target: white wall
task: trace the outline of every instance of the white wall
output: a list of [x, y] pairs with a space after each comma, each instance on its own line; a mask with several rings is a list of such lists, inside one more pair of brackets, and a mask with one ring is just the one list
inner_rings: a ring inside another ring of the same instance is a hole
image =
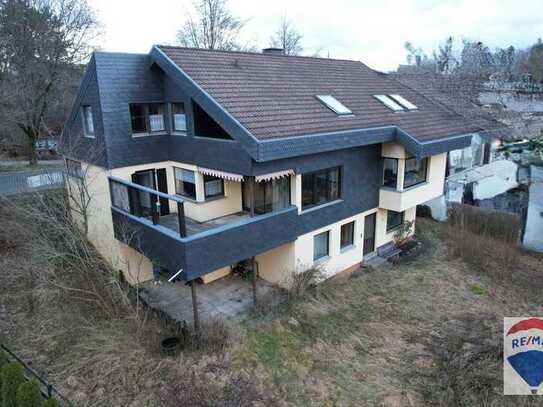
[[429, 157], [427, 181], [423, 183], [404, 190], [395, 190], [388, 188], [380, 188], [380, 200], [379, 207], [400, 212], [437, 197], [443, 194], [444, 187], [446, 160], [446, 153], [441, 154]]

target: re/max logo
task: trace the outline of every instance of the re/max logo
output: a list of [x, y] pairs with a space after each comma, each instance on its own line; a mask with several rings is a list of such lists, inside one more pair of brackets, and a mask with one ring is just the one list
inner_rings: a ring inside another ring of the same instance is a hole
[[543, 345], [543, 342], [540, 336], [524, 336], [522, 337], [516, 338], [512, 340], [512, 347], [513, 349], [520, 346], [535, 345]]

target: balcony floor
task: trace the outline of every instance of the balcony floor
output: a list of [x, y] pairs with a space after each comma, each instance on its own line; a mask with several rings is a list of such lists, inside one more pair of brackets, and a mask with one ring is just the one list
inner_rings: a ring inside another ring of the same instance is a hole
[[[253, 295], [251, 282], [243, 280], [240, 276], [231, 275], [212, 282], [208, 284], [197, 284], [196, 288], [199, 314], [201, 320], [208, 321], [221, 319], [240, 320], [246, 317], [253, 306]], [[164, 312], [177, 321], [192, 324], [193, 314], [191, 288], [181, 281], [170, 283], [164, 280], [162, 285], [154, 285], [150, 282], [145, 284], [144, 289], [140, 294], [149, 306]], [[281, 298], [280, 289], [261, 279], [257, 280], [257, 298], [270, 297], [280, 302]]]
[[[239, 213], [228, 215], [207, 221], [203, 222], [198, 222], [192, 219], [185, 217], [187, 235], [192, 235], [222, 226], [229, 223], [233, 223], [245, 218], [249, 218], [251, 216], [246, 212], [239, 212]], [[179, 232], [178, 217], [176, 212], [165, 216], [161, 216], [160, 221], [161, 225], [173, 230]]]

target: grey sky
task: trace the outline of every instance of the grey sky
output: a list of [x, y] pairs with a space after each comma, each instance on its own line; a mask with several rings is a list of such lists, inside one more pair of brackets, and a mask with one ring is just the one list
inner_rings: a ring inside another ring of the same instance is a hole
[[[493, 48], [509, 46], [524, 47], [532, 44], [539, 37], [543, 37], [543, 0], [463, 0], [449, 1], [427, 0], [337, 0], [333, 2], [317, 0], [230, 0], [230, 7], [237, 16], [249, 20], [244, 31], [244, 40], [255, 42], [258, 47], [268, 46], [269, 39], [284, 14], [292, 20], [303, 37], [302, 42], [308, 54], [320, 49], [323, 56], [361, 60], [376, 69], [387, 70], [394, 69], [405, 60], [404, 42], [408, 40], [430, 53], [433, 47], [449, 35], [481, 40]], [[175, 43], [175, 33], [184, 21], [184, 12], [191, 7], [191, 0], [154, 0], [150, 2], [138, 0], [89, 0], [97, 11], [105, 29], [105, 35], [101, 44], [102, 49], [108, 51], [147, 52], [154, 43]]]

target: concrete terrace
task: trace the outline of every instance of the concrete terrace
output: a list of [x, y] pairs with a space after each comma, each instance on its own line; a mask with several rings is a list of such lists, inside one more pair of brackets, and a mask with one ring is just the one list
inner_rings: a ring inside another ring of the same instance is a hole
[[[247, 316], [253, 306], [253, 294], [251, 282], [244, 280], [239, 276], [231, 275], [207, 284], [197, 284], [196, 288], [199, 317], [202, 321], [211, 320], [241, 320]], [[192, 324], [193, 318], [193, 307], [190, 287], [182, 281], [171, 283], [164, 281], [162, 285], [154, 285], [148, 282], [140, 294], [150, 307], [161, 310], [177, 321]], [[257, 294], [258, 298], [271, 295], [279, 301], [281, 296], [278, 288], [259, 278], [257, 284]]]

